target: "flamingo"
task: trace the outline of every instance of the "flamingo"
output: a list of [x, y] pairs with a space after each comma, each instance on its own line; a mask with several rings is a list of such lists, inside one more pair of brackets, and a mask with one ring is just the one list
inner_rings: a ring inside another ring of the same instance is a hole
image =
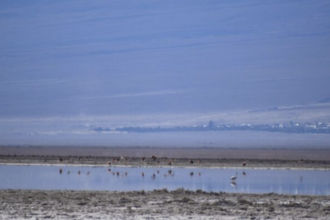
[[248, 162], [244, 161], [242, 165], [245, 166], [246, 166], [246, 163]]
[[157, 158], [154, 154], [151, 158], [152, 159], [155, 161]]
[[238, 172], [236, 172], [236, 175], [231, 177], [231, 180], [234, 181], [237, 179]]

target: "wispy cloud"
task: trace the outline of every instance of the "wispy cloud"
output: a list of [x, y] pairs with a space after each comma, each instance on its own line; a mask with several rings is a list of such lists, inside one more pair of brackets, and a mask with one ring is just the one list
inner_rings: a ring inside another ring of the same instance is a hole
[[177, 95], [175, 94], [183, 93], [183, 91], [177, 90], [163, 90], [161, 91], [153, 91], [137, 93], [130, 93], [111, 95], [107, 95], [93, 96], [79, 97], [67, 99], [65, 100], [86, 100], [99, 99], [103, 99], [120, 98], [126, 98], [135, 97], [152, 96], [171, 95]]

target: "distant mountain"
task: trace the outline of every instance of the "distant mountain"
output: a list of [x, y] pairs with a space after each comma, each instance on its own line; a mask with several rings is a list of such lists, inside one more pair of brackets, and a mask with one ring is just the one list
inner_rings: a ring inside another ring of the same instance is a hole
[[216, 131], [240, 131], [244, 130], [255, 131], [280, 132], [291, 133], [317, 133], [330, 134], [330, 122], [319, 122], [297, 123], [291, 121], [287, 123], [265, 124], [255, 125], [247, 124], [217, 125], [214, 121], [209, 121], [208, 125], [196, 126], [184, 126], [162, 127], [123, 127], [111, 129], [107, 128], [97, 127], [90, 130], [98, 132], [105, 132], [114, 131], [118, 132], [141, 133], [169, 132], [190, 132], [195, 131], [199, 132]]

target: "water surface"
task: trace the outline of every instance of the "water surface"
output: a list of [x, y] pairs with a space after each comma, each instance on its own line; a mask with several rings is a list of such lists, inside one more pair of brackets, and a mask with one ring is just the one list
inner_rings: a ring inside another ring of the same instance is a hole
[[[191, 190], [201, 190], [211, 192], [269, 193], [290, 194], [330, 195], [330, 171], [300, 170], [276, 170], [246, 169], [220, 168], [216, 169], [198, 168], [154, 168], [138, 167], [134, 168], [130, 167], [98, 167], [76, 166], [41, 166], [37, 165], [29, 166], [3, 165], [0, 168], [0, 189], [27, 189], [50, 190], [103, 190], [116, 191], [150, 190], [167, 188], [169, 190], [174, 190], [180, 188]], [[237, 171], [237, 179], [233, 182], [230, 177], [235, 175]]]

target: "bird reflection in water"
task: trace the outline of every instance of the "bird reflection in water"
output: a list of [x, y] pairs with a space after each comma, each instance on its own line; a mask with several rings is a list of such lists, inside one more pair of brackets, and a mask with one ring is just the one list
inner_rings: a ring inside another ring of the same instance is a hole
[[237, 183], [234, 181], [232, 181], [231, 184], [231, 186], [235, 188], [237, 191]]

